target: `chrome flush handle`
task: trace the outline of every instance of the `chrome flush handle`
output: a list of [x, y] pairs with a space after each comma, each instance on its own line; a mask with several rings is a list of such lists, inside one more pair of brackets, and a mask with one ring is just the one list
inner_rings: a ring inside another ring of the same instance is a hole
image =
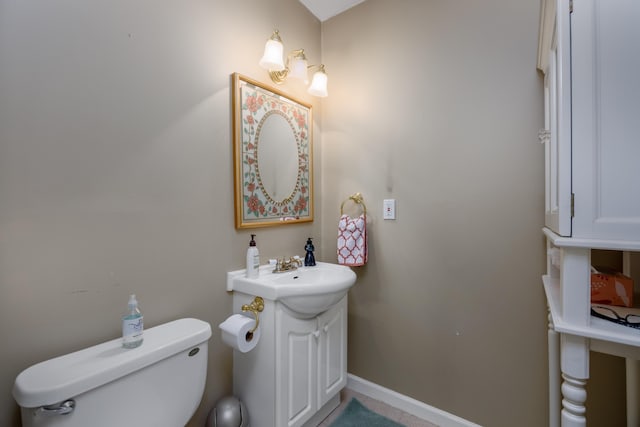
[[66, 415], [72, 413], [75, 408], [75, 402], [72, 398], [57, 404], [40, 407], [35, 410], [35, 415], [50, 416]]

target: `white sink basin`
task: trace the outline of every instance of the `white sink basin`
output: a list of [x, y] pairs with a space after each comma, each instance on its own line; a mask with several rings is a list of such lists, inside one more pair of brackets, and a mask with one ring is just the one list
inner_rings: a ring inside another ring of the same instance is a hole
[[325, 311], [339, 301], [347, 293], [349, 288], [355, 283], [356, 275], [349, 267], [330, 263], [318, 262], [316, 266], [310, 267], [299, 267], [295, 270], [282, 273], [272, 273], [273, 266], [260, 266], [259, 278], [253, 279], [245, 278], [245, 269], [227, 273], [227, 290], [240, 292], [270, 300], [281, 302], [291, 310], [302, 317], [312, 317]]

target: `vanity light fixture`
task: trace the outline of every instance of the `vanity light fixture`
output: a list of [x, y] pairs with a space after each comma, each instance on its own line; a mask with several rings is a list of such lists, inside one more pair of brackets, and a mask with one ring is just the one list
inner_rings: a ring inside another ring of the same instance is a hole
[[305, 85], [309, 83], [308, 78], [308, 69], [318, 68], [313, 76], [311, 84], [308, 89], [309, 94], [319, 97], [324, 97], [328, 96], [327, 87], [327, 75], [325, 69], [324, 64], [316, 65], [309, 65], [303, 49], [297, 49], [290, 52], [287, 56], [286, 65], [283, 59], [283, 55], [284, 49], [282, 40], [277, 29], [266, 42], [263, 56], [259, 63], [261, 67], [268, 70], [271, 80], [277, 84], [281, 84], [286, 81], [287, 77], [291, 77], [302, 81]]

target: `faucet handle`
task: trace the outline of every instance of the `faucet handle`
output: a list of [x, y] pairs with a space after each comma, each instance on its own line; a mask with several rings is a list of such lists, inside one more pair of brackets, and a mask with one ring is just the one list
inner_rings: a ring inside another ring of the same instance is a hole
[[278, 259], [276, 265], [276, 269], [275, 271], [279, 272], [283, 272], [288, 270], [289, 269], [291, 265], [291, 260], [287, 261], [285, 257], [281, 257], [283, 258]]

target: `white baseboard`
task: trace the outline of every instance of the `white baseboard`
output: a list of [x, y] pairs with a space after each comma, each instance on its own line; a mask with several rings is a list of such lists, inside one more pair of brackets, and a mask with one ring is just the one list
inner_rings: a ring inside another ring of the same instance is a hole
[[375, 399], [384, 402], [405, 412], [442, 427], [481, 427], [481, 426], [436, 408], [414, 399], [378, 385], [351, 374], [348, 375], [347, 387], [354, 391]]

